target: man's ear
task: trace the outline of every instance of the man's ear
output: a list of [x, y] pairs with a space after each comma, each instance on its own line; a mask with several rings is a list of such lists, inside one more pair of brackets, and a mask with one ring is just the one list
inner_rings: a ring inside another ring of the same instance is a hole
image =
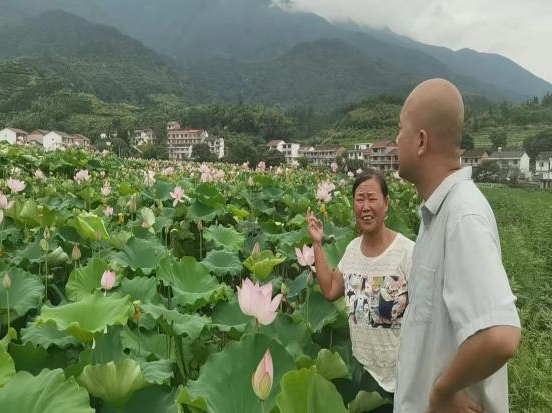
[[422, 156], [428, 152], [428, 135], [426, 130], [425, 129], [421, 129], [418, 133], [418, 142], [417, 152], [418, 156]]

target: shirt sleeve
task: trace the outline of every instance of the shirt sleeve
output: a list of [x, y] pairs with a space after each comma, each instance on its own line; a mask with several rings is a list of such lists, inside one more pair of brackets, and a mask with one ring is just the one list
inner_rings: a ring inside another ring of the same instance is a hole
[[493, 232], [489, 223], [484, 217], [478, 214], [468, 214], [459, 218], [447, 235], [445, 250], [443, 298], [453, 326], [458, 345], [462, 344], [465, 340], [479, 331], [495, 326], [504, 325], [520, 327], [520, 322], [515, 303], [516, 299], [511, 290], [505, 270], [502, 264], [498, 236], [493, 236]]

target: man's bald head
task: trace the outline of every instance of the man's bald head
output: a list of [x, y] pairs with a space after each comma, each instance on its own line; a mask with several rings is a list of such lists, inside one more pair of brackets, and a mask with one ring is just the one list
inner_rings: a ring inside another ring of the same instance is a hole
[[404, 104], [401, 117], [415, 128], [419, 130], [425, 130], [430, 138], [430, 150], [452, 153], [448, 151], [458, 152], [461, 143], [464, 118], [464, 107], [462, 97], [455, 85], [445, 79], [430, 79], [419, 84], [410, 94]]

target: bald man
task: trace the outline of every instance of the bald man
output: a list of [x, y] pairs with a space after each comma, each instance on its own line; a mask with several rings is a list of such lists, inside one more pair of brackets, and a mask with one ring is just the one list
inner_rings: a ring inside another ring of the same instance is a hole
[[459, 158], [464, 115], [464, 109], [461, 94], [453, 84], [443, 79], [432, 79], [419, 84], [407, 98], [401, 111], [398, 137], [399, 175], [413, 183], [424, 201], [420, 209], [421, 224], [412, 259], [412, 268], [409, 281], [409, 305], [403, 318], [394, 408], [396, 413], [504, 413], [509, 412], [506, 363], [516, 353], [520, 340], [520, 324], [513, 295], [502, 263], [500, 242], [494, 215], [487, 201], [471, 179], [471, 168], [461, 168]]

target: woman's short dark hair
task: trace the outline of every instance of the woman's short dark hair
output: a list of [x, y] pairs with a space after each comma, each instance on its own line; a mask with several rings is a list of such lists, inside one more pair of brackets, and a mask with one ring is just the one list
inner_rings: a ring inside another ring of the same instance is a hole
[[380, 187], [382, 193], [385, 199], [388, 195], [388, 186], [386, 181], [382, 174], [378, 171], [374, 169], [370, 169], [364, 171], [356, 177], [352, 190], [353, 199], [357, 189], [359, 185], [366, 181], [371, 179], [375, 179], [378, 183]]

